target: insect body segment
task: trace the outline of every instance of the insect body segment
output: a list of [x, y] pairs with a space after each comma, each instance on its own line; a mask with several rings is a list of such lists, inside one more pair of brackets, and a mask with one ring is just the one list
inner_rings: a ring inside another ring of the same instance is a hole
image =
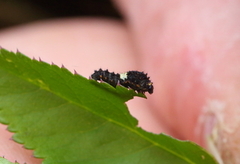
[[127, 71], [127, 78], [123, 80], [121, 78], [120, 80], [120, 84], [126, 87], [127, 87], [131, 88], [135, 90], [139, 93], [149, 92], [151, 95], [153, 92], [153, 84], [150, 80], [148, 76], [147, 78], [147, 74], [144, 74], [144, 72], [133, 71], [129, 71], [128, 73]]
[[125, 73], [121, 74], [107, 71], [109, 70], [104, 70], [100, 69], [99, 70], [94, 72], [91, 76], [92, 79], [106, 82], [113, 86], [114, 87], [119, 84], [127, 88], [130, 88], [138, 92], [138, 93], [142, 93], [149, 92], [151, 95], [153, 92], [153, 84], [147, 76], [148, 75], [143, 73], [145, 72], [133, 71], [129, 71]]
[[120, 79], [120, 75], [118, 74], [113, 73], [115, 72], [109, 72], [108, 70], [102, 71], [104, 70], [100, 69], [99, 70], [94, 72], [91, 76], [91, 78], [95, 80], [100, 80], [101, 82], [101, 80], [107, 83], [108, 83], [114, 87], [116, 87], [116, 86], [118, 83]]

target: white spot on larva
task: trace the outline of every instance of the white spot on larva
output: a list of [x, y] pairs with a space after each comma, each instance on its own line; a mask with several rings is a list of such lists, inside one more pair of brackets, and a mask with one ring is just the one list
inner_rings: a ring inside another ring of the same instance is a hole
[[127, 72], [125, 73], [120, 74], [120, 79], [124, 80], [127, 79]]

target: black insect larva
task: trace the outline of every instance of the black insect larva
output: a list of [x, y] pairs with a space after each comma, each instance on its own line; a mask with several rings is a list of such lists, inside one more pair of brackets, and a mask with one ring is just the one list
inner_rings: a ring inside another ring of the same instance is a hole
[[107, 71], [109, 70], [104, 70], [100, 69], [97, 72], [95, 69], [95, 71], [91, 76], [92, 79], [97, 80], [103, 81], [108, 83], [114, 87], [119, 84], [127, 88], [130, 88], [138, 92], [138, 93], [142, 93], [149, 92], [151, 95], [153, 92], [153, 84], [144, 72], [134, 71], [129, 71], [125, 73], [121, 74]]

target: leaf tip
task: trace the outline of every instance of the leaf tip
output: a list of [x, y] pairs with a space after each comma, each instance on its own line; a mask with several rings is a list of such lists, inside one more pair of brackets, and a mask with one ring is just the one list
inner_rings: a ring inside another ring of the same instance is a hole
[[66, 69], [64, 65], [62, 63], [61, 67], [62, 69]]
[[74, 68], [74, 75], [79, 75], [79, 74]]
[[16, 53], [21, 53], [18, 48], [16, 51]]

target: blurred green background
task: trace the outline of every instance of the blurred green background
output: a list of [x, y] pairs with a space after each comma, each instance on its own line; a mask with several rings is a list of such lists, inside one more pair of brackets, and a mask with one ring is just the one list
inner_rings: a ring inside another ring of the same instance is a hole
[[119, 13], [113, 4], [110, 0], [0, 0], [0, 29], [1, 29], [13, 26], [30, 22], [45, 19], [73, 17], [85, 16], [104, 17], [108, 17], [118, 19], [122, 19]]

